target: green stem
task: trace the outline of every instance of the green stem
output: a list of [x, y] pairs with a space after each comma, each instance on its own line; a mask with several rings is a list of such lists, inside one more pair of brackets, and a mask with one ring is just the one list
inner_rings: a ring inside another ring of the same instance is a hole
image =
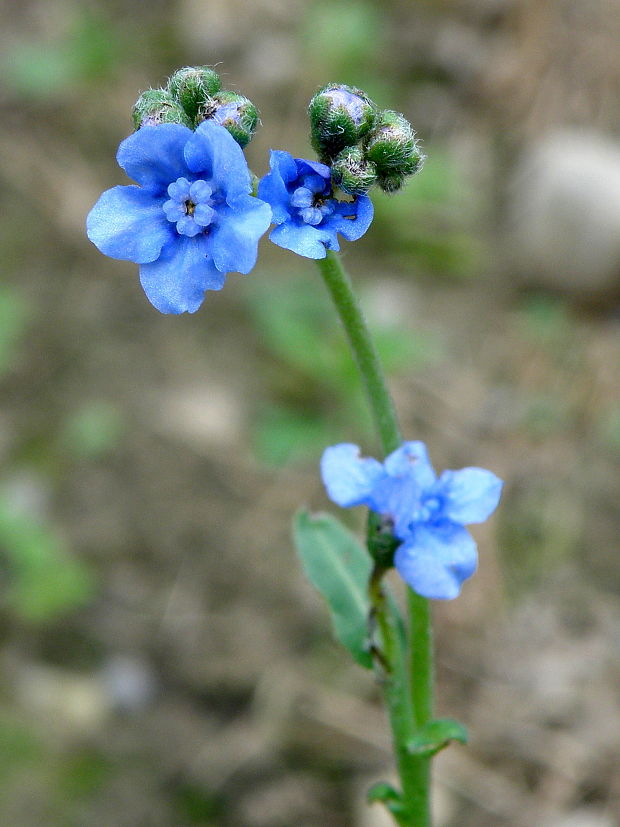
[[[420, 596], [411, 589], [407, 587], [410, 644], [409, 659], [409, 678], [415, 727], [418, 731], [432, 720], [434, 677], [433, 650], [432, 621], [429, 600]], [[419, 792], [420, 825], [431, 825], [430, 795], [431, 777], [431, 756], [421, 756], [418, 760], [416, 781]]]
[[384, 451], [387, 455], [401, 444], [400, 431], [393, 402], [387, 387], [378, 355], [350, 279], [336, 253], [328, 250], [326, 258], [317, 260], [317, 264], [341, 319], [359, 368]]
[[[430, 809], [430, 758], [411, 755], [406, 746], [414, 734], [429, 720], [432, 712], [433, 672], [431, 623], [429, 601], [408, 589], [410, 621], [408, 665], [398, 612], [386, 598], [380, 582], [385, 570], [375, 568], [369, 586], [371, 600], [382, 639], [382, 660], [386, 666], [384, 692], [393, 735], [395, 754], [402, 787], [402, 812], [392, 812], [400, 827], [427, 827], [431, 824]], [[378, 355], [350, 279], [336, 253], [328, 251], [326, 258], [318, 260], [317, 264], [343, 324], [358, 365], [385, 455], [400, 446], [402, 440], [394, 405], [387, 386]]]

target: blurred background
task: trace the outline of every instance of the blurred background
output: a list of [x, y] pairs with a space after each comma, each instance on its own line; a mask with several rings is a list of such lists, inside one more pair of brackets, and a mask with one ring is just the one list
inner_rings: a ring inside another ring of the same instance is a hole
[[[314, 0], [155, 0], [3, 1], [0, 31], [0, 258], [4, 275], [0, 291], [0, 822], [7, 827], [193, 827], [381, 827], [384, 814], [363, 804], [368, 784], [391, 776], [389, 744], [377, 684], [332, 642], [326, 610], [302, 576], [290, 539], [290, 518], [296, 507], [329, 508], [316, 468], [323, 447], [345, 439], [379, 454], [347, 347], [313, 264], [262, 241], [259, 265], [246, 277], [233, 274], [193, 317], [162, 317], [146, 302], [133, 264], [106, 259], [85, 239], [84, 218], [101, 191], [126, 180], [114, 161], [117, 145], [131, 130], [130, 109], [140, 91], [161, 85], [179, 65], [211, 64], [261, 110], [263, 126], [246, 152], [254, 172], [264, 175], [270, 146], [310, 157], [305, 108], [316, 87], [333, 80], [361, 86], [380, 104], [406, 113], [422, 139], [429, 162], [400, 196], [375, 195], [376, 219], [368, 235], [343, 253], [379, 342], [407, 437], [425, 440], [438, 469], [481, 464], [506, 479], [504, 502], [491, 522], [475, 529], [482, 565], [457, 602], [435, 604], [440, 715], [456, 716], [471, 729], [471, 745], [450, 747], [436, 762], [437, 827], [610, 827], [620, 824], [620, 590], [618, 453], [620, 448], [620, 95], [620, 5], [612, 0]], [[351, 528], [362, 528], [363, 514], [346, 513]]]

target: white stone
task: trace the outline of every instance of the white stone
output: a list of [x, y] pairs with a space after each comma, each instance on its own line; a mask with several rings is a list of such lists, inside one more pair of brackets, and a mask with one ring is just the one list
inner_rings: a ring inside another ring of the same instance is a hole
[[574, 295], [595, 296], [620, 286], [620, 147], [597, 134], [574, 131], [561, 131], [550, 135], [524, 155], [513, 179], [509, 212], [510, 248], [519, 274], [542, 285]]

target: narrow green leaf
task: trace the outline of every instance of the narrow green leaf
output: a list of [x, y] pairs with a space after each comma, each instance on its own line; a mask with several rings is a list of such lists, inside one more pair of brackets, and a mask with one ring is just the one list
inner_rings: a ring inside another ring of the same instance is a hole
[[386, 782], [377, 782], [368, 790], [367, 799], [368, 803], [382, 802], [384, 803], [388, 801], [395, 802], [401, 802], [401, 794], [392, 786]]
[[468, 736], [466, 728], [458, 722], [452, 719], [437, 719], [426, 724], [407, 744], [408, 751], [412, 754], [423, 756], [432, 756], [447, 746], [452, 741], [457, 741], [463, 744], [467, 744]]
[[367, 587], [372, 565], [368, 552], [348, 529], [332, 516], [327, 514], [312, 515], [302, 510], [294, 517], [294, 541], [305, 572], [311, 582], [324, 598], [330, 610], [335, 634], [339, 641], [347, 648], [358, 663], [367, 668], [372, 668], [372, 658], [368, 648], [368, 616], [370, 607], [367, 595]]
[[371, 787], [367, 794], [368, 803], [372, 804], [378, 802], [383, 804], [392, 815], [399, 826], [403, 824], [403, 827], [411, 823], [407, 816], [407, 811], [400, 793], [395, 790], [392, 786], [384, 782], [380, 782]]

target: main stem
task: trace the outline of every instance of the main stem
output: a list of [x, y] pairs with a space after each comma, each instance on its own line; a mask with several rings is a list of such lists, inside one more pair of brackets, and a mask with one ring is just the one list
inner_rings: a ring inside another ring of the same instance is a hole
[[[400, 827], [430, 827], [430, 757], [410, 755], [406, 744], [432, 717], [433, 669], [431, 623], [429, 601], [408, 589], [410, 621], [408, 665], [400, 637], [397, 617], [385, 597], [380, 581], [381, 573], [376, 570], [370, 582], [370, 596], [381, 633], [386, 664], [385, 695], [393, 735], [395, 754], [402, 786], [403, 812], [394, 815]], [[401, 445], [401, 434], [393, 402], [389, 392], [378, 355], [350, 279], [336, 253], [328, 250], [326, 258], [316, 261], [343, 324], [360, 371], [384, 452], [388, 454]]]

